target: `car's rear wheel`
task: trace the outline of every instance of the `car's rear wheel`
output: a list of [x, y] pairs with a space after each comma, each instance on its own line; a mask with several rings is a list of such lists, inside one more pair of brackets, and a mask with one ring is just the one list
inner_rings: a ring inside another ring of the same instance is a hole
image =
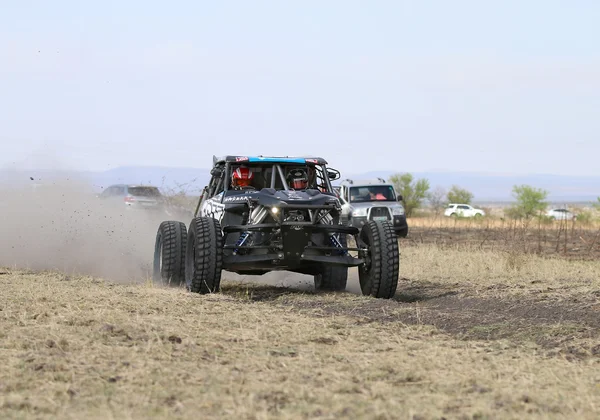
[[[330, 265], [323, 265], [320, 272], [314, 276], [314, 280], [315, 290], [332, 291], [344, 291], [347, 285], [348, 271], [348, 266]], [[341, 234], [339, 239], [342, 247], [347, 247], [347, 242], [346, 235]]]
[[153, 264], [153, 280], [168, 285], [176, 287], [181, 286], [185, 281], [185, 254], [187, 238], [186, 227], [184, 223], [176, 221], [164, 221], [159, 226], [156, 237]]
[[358, 268], [359, 279], [361, 290], [363, 295], [387, 299], [392, 298], [395, 294], [397, 286], [399, 273], [399, 250], [398, 239], [391, 224], [386, 221], [380, 222], [370, 221], [361, 228], [360, 237], [361, 241], [368, 247], [367, 256], [366, 255], [367, 262]]
[[185, 264], [185, 278], [188, 289], [192, 292], [203, 294], [210, 293], [215, 293], [220, 291], [220, 285], [222, 269], [223, 249], [223, 238], [220, 223], [215, 219], [208, 217], [197, 217], [192, 220], [189, 228], [187, 240]]
[[344, 291], [347, 285], [348, 269], [347, 267], [337, 266], [330, 266], [324, 265], [320, 273], [314, 276], [315, 291]]

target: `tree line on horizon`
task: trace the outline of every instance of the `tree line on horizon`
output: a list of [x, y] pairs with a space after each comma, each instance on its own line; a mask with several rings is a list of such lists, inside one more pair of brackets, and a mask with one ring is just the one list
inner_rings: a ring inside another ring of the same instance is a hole
[[[413, 216], [417, 210], [421, 209], [426, 201], [434, 212], [438, 214], [450, 203], [471, 205], [474, 197], [473, 193], [467, 189], [455, 184], [448, 190], [440, 186], [431, 189], [429, 180], [425, 178], [416, 179], [410, 172], [392, 174], [388, 180], [403, 198], [403, 203], [407, 217]], [[515, 203], [505, 210], [506, 216], [513, 219], [524, 219], [528, 220], [535, 217], [544, 217], [544, 212], [548, 205], [547, 199], [549, 191], [528, 185], [515, 185], [512, 189], [512, 194], [515, 199]], [[579, 213], [578, 218], [591, 218], [591, 214]], [[600, 196], [595, 203], [591, 204], [600, 211]]]

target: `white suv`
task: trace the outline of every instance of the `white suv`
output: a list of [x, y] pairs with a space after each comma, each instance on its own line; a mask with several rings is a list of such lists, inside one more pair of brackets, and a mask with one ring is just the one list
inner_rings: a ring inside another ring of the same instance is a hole
[[546, 216], [554, 220], [572, 220], [576, 219], [576, 215], [568, 210], [563, 208], [555, 208], [551, 209], [546, 212]]
[[446, 208], [444, 214], [446, 216], [476, 217], [485, 216], [485, 212], [483, 210], [475, 208], [467, 204], [460, 204], [450, 203]]

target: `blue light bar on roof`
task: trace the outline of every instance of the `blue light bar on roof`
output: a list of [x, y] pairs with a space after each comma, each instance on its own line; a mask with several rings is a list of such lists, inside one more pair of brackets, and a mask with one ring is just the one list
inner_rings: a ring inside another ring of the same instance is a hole
[[272, 162], [289, 163], [304, 164], [306, 163], [306, 159], [302, 158], [296, 158], [276, 157], [249, 157], [247, 162], [254, 162], [252, 163], [261, 162]]

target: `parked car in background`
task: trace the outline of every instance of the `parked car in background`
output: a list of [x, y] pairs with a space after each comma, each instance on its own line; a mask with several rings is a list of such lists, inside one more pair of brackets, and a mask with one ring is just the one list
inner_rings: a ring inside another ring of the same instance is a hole
[[576, 215], [568, 210], [563, 208], [555, 208], [551, 209], [546, 212], [546, 216], [554, 220], [572, 220], [576, 219]]
[[116, 184], [108, 187], [98, 196], [102, 199], [121, 200], [127, 208], [138, 209], [145, 209], [162, 210], [164, 206], [164, 198], [157, 187], [150, 185]]
[[451, 203], [447, 205], [445, 210], [444, 215], [448, 217], [480, 217], [485, 216], [484, 210], [472, 207], [471, 205], [465, 204]]

